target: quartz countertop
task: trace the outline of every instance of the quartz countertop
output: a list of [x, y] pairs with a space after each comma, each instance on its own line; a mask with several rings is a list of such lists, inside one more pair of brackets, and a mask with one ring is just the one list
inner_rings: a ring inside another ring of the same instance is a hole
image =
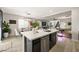
[[47, 32], [42, 29], [38, 29], [40, 30], [36, 30], [39, 32], [35, 33], [32, 31], [21, 32], [22, 35], [26, 37], [26, 38], [30, 40], [34, 40], [42, 37], [50, 34], [58, 31], [59, 30], [54, 29], [50, 29], [50, 30], [51, 31]]

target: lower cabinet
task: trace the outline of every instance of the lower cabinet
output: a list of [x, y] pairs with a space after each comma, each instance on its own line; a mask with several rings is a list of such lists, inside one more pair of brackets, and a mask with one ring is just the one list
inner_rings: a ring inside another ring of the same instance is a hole
[[43, 37], [39, 39], [33, 40], [32, 43], [32, 52], [48, 52], [49, 50], [49, 36], [44, 36], [46, 37]]
[[49, 35], [49, 49], [50, 49], [55, 45], [57, 40], [56, 35], [56, 33], [56, 32]]
[[52, 34], [42, 37], [38, 39], [32, 40], [34, 41], [29, 41], [25, 36], [24, 39], [24, 50], [26, 53], [26, 51], [39, 52], [47, 52], [55, 45], [57, 40], [56, 39], [56, 33], [52, 33]]
[[46, 37], [41, 38], [41, 52], [48, 52], [49, 50], [49, 36], [44, 36]]
[[37, 40], [33, 40], [32, 43], [32, 52], [41, 52], [41, 40], [39, 39], [35, 39]]

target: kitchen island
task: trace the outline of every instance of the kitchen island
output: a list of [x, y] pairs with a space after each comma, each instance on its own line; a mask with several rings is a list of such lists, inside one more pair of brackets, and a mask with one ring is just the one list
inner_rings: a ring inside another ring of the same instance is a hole
[[42, 29], [38, 29], [40, 30], [36, 30], [39, 32], [35, 33], [33, 31], [21, 32], [24, 42], [24, 52], [47, 52], [55, 45], [57, 40], [56, 35], [56, 34], [58, 30], [54, 29], [50, 29], [50, 31], [45, 31]]

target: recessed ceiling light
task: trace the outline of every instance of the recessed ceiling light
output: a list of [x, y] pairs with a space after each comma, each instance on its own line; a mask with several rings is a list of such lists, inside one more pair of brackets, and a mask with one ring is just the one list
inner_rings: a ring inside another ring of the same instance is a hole
[[31, 13], [30, 12], [26, 12], [26, 15], [31, 15]]
[[27, 15], [31, 15], [31, 13], [27, 13]]

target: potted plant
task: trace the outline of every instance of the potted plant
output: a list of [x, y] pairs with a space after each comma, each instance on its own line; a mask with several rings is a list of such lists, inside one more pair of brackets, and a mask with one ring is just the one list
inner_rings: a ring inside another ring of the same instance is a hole
[[36, 31], [39, 27], [39, 22], [38, 21], [34, 21], [33, 23], [32, 21], [32, 28], [33, 32], [38, 32]]
[[3, 23], [3, 34], [6, 39], [9, 35], [10, 31], [9, 25], [5, 20]]

